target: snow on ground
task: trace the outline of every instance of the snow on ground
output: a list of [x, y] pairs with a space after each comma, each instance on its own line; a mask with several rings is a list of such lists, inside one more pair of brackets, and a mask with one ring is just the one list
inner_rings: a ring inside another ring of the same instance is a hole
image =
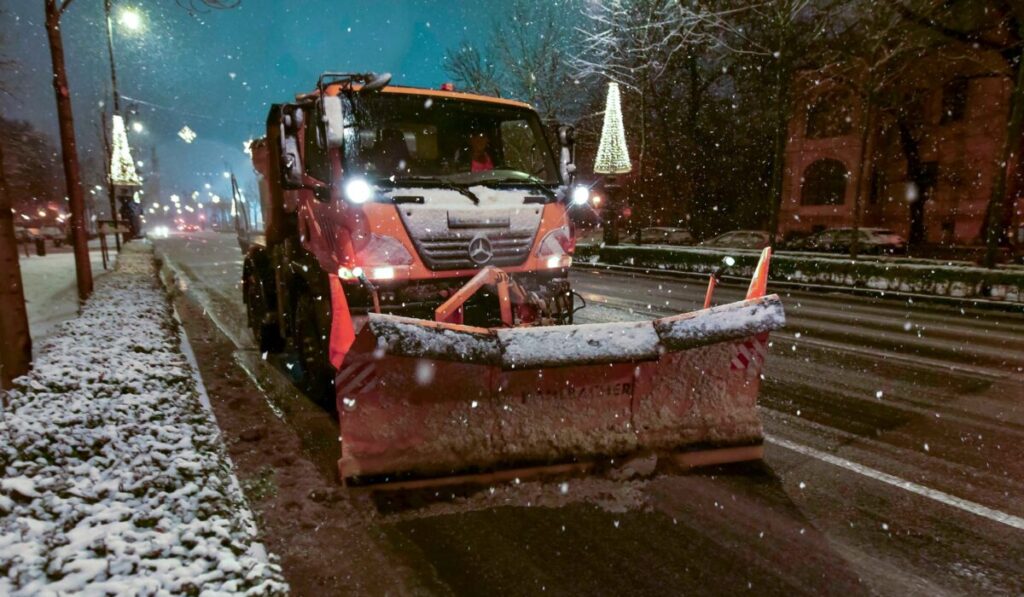
[[[77, 314], [78, 308], [74, 254], [68, 249], [55, 252], [52, 247], [47, 247], [50, 251], [44, 258], [33, 254], [29, 257], [21, 256], [20, 264], [31, 333], [34, 340], [38, 342], [47, 336], [59, 322], [68, 320]], [[101, 252], [97, 249], [90, 252], [90, 258], [94, 280], [103, 275]], [[113, 259], [116, 255], [116, 251], [111, 250], [110, 254]]]
[[33, 371], [18, 380], [0, 424], [0, 594], [280, 594], [288, 592], [279, 567], [255, 538], [254, 519], [240, 492], [211, 413], [201, 405], [191, 369], [180, 346], [179, 331], [169, 303], [156, 282], [149, 247], [134, 242], [122, 253], [118, 270], [97, 280], [95, 293], [78, 318], [60, 324], [38, 352]]

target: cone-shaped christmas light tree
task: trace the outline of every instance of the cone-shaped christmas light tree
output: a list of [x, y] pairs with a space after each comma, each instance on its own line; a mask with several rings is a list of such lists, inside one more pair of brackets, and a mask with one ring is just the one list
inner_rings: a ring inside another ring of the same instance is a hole
[[124, 121], [121, 115], [113, 115], [112, 131], [110, 177], [111, 183], [115, 185], [136, 186], [141, 185], [130, 151]]
[[111, 209], [119, 209], [119, 213], [112, 214], [111, 218], [118, 226], [118, 230], [122, 230], [121, 225], [126, 226], [128, 231], [120, 233], [125, 241], [131, 238], [139, 237], [141, 223], [138, 210], [133, 206], [136, 201], [136, 192], [141, 185], [142, 181], [138, 175], [130, 151], [124, 121], [121, 115], [115, 114], [112, 121], [110, 180], [114, 195], [114, 204]]
[[631, 171], [631, 164], [625, 137], [618, 84], [611, 81], [608, 86], [608, 91], [602, 131], [594, 169], [595, 173], [608, 174], [623, 174]]

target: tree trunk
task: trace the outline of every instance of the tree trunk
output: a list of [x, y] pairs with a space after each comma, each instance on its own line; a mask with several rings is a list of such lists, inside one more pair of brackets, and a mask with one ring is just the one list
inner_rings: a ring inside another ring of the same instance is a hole
[[1024, 57], [1018, 55], [1015, 77], [1009, 100], [1008, 128], [996, 174], [991, 196], [986, 210], [985, 227], [986, 250], [984, 264], [988, 268], [996, 267], [1000, 242], [1005, 238], [1009, 204], [1007, 196], [1007, 183], [1008, 169], [1017, 166], [1022, 125], [1024, 118]]
[[31, 360], [31, 340], [26, 310], [19, 259], [17, 241], [14, 230], [12, 202], [8, 192], [4, 171], [3, 148], [0, 144], [0, 388], [9, 389], [13, 379], [28, 372]]
[[873, 95], [869, 94], [865, 101], [865, 107], [863, 117], [861, 121], [860, 142], [860, 152], [857, 177], [855, 182], [852, 224], [852, 235], [850, 249], [850, 257], [856, 260], [859, 250], [859, 234], [862, 217], [862, 208], [864, 204], [862, 197], [865, 187], [865, 179], [871, 175], [873, 165], [874, 139], [875, 101]]
[[781, 81], [781, 76], [776, 88], [774, 114], [775, 120], [775, 128], [773, 146], [773, 159], [769, 193], [770, 211], [768, 231], [770, 236], [770, 244], [775, 246], [777, 237], [782, 198], [782, 183], [785, 164], [785, 152], [788, 133], [788, 82]]
[[53, 73], [53, 82], [56, 98], [66, 189], [70, 205], [70, 221], [72, 232], [72, 240], [76, 265], [76, 276], [79, 299], [86, 300], [92, 292], [93, 284], [84, 217], [84, 198], [81, 182], [73, 120], [72, 108], [65, 66], [60, 24], [61, 13], [55, 0], [46, 0], [46, 27], [51, 53]]

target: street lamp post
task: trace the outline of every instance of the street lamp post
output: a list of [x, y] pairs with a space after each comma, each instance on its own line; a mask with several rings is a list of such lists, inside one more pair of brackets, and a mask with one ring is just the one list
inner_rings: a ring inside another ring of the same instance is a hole
[[[120, 97], [118, 89], [116, 65], [113, 42], [112, 9], [112, 0], [104, 0], [105, 22], [112, 88], [113, 104], [112, 121], [121, 118], [120, 109]], [[108, 194], [111, 216], [115, 230], [115, 241], [119, 253], [121, 249], [121, 239], [123, 235], [118, 235], [119, 225], [119, 218], [117, 205], [120, 185], [115, 181], [111, 179], [108, 185]], [[125, 11], [121, 22], [130, 29], [138, 29], [141, 25], [141, 17], [135, 11]], [[110, 168], [111, 174], [116, 169], [114, 151], [112, 151], [110, 156], [111, 161]], [[116, 144], [116, 139], [111, 141]]]
[[117, 83], [116, 69], [113, 46], [112, 19], [112, 0], [104, 0], [105, 20], [109, 61], [110, 67], [113, 96], [113, 109], [115, 114], [120, 113], [120, 101]]

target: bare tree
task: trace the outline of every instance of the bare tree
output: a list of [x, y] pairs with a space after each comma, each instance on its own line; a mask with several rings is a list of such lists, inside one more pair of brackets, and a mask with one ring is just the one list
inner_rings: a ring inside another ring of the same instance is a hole
[[464, 41], [457, 49], [447, 49], [445, 60], [445, 69], [453, 78], [460, 88], [472, 92], [492, 95], [501, 97], [501, 86], [498, 80], [496, 65], [484, 57], [477, 48]]
[[[0, 389], [9, 388], [13, 379], [28, 372], [31, 360], [31, 338], [28, 324], [16, 237], [13, 224], [12, 196], [7, 182], [3, 143], [0, 139]], [[0, 72], [9, 70], [14, 62], [0, 57]], [[1, 82], [0, 91], [8, 92]], [[4, 45], [0, 39], [0, 49]]]
[[485, 52], [464, 40], [457, 49], [446, 52], [445, 69], [461, 86], [472, 91], [520, 99], [534, 105], [545, 122], [574, 120], [580, 91], [573, 85], [567, 57], [573, 31], [569, 22], [572, 13], [563, 6], [547, 2], [537, 3], [524, 0], [513, 0], [503, 14], [493, 22]]
[[854, 201], [852, 213], [852, 238], [850, 248], [851, 258], [857, 258], [860, 246], [859, 235], [866, 195], [871, 192], [865, 182], [871, 180], [880, 121], [886, 112], [901, 112], [907, 99], [907, 79], [909, 72], [930, 46], [933, 36], [907, 31], [903, 17], [892, 4], [862, 0], [848, 5], [850, 19], [837, 18], [845, 26], [834, 49], [827, 53], [832, 61], [816, 73], [818, 81], [828, 81], [851, 92], [859, 107], [860, 115], [858, 119], [859, 155], [854, 181]]
[[[768, 184], [768, 229], [773, 245], [777, 235], [785, 165], [785, 151], [788, 141], [788, 123], [792, 107], [797, 72], [821, 65], [820, 49], [834, 34], [836, 8], [842, 0], [768, 0], [749, 6], [748, 10], [729, 13], [718, 21], [729, 34], [722, 37], [730, 51], [728, 55], [740, 86], [746, 86], [744, 93], [760, 99], [771, 130], [772, 146]], [[729, 4], [738, 8], [748, 3], [736, 0]]]
[[[730, 33], [726, 21], [747, 10], [745, 6], [729, 7], [716, 2], [681, 2], [669, 0], [612, 0], [591, 4], [584, 13], [578, 50], [571, 60], [578, 79], [591, 82], [615, 81], [623, 87], [626, 119], [636, 153], [633, 202], [642, 215], [634, 220], [634, 226], [645, 219], [651, 224], [676, 216], [687, 218], [711, 203], [708, 174], [723, 140], [721, 132], [712, 139], [706, 134], [716, 127], [714, 115], [704, 111], [718, 109], [728, 93], [721, 83], [728, 78], [725, 57], [730, 51], [726, 38]], [[691, 221], [690, 225], [706, 230], [715, 228], [704, 221]]]
[[56, 98], [66, 189], [70, 206], [70, 222], [76, 266], [76, 276], [79, 299], [84, 301], [92, 294], [93, 282], [88, 250], [85, 222], [84, 198], [79, 167], [70, 92], [65, 65], [63, 43], [61, 32], [61, 19], [73, 0], [45, 0], [45, 24], [51, 53], [53, 73], [53, 82]]

